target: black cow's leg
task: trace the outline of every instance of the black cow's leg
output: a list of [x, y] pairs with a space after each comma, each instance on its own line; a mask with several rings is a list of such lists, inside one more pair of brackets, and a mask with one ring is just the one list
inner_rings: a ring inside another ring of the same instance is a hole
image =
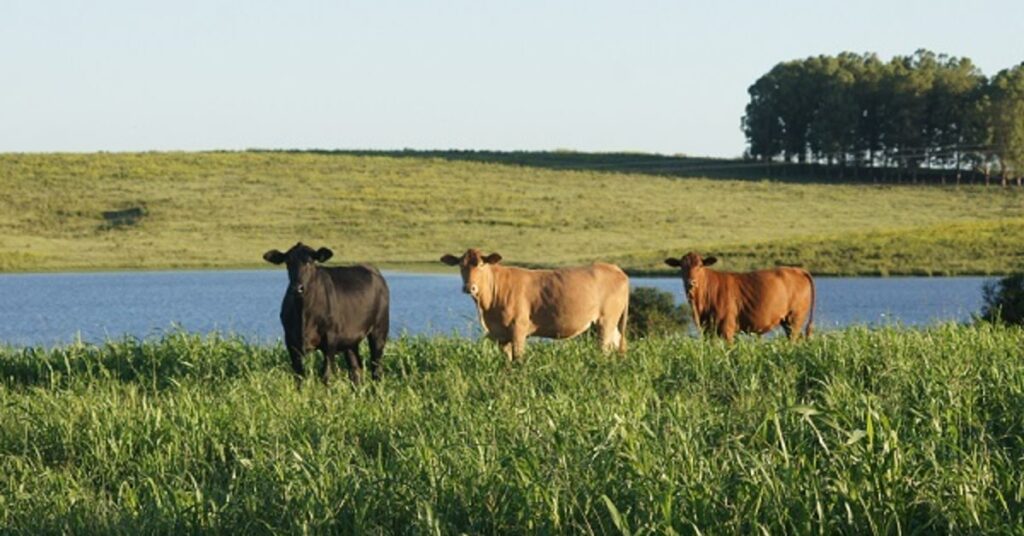
[[361, 382], [362, 362], [358, 352], [358, 345], [346, 347], [345, 351], [349, 367], [349, 377], [353, 384], [358, 384]]
[[331, 372], [332, 376], [335, 376], [339, 374], [338, 355], [343, 350], [336, 348], [334, 353], [330, 362]]
[[304, 352], [299, 348], [289, 344], [288, 349], [291, 360], [292, 367], [295, 375], [295, 381], [297, 389], [301, 388], [305, 375], [305, 370], [303, 360]]
[[368, 340], [371, 356], [371, 372], [373, 381], [380, 380], [382, 375], [381, 364], [384, 347], [386, 343], [386, 338], [372, 333]]
[[337, 348], [330, 347], [324, 350], [323, 353], [323, 360], [321, 370], [321, 380], [325, 386], [329, 384], [332, 371], [335, 368], [334, 364], [335, 356], [337, 352]]

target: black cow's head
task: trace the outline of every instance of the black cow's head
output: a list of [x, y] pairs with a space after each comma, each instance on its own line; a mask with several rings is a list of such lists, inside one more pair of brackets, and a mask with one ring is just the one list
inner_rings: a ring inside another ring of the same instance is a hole
[[316, 250], [299, 242], [285, 253], [275, 250], [268, 251], [262, 256], [266, 261], [277, 265], [285, 263], [287, 268], [289, 279], [289, 291], [301, 296], [309, 287], [317, 268], [315, 262], [324, 262], [332, 257], [333, 253], [329, 248], [320, 248]]

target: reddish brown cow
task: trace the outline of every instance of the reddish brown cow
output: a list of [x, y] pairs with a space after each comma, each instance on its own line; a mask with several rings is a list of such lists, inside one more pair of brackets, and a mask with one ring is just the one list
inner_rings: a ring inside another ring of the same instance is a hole
[[718, 335], [731, 342], [737, 331], [764, 334], [781, 325], [790, 339], [797, 339], [802, 324], [807, 320], [804, 336], [810, 336], [812, 331], [815, 291], [813, 279], [807, 271], [799, 268], [786, 267], [743, 273], [720, 272], [706, 268], [718, 260], [714, 257], [702, 258], [697, 252], [691, 252], [678, 259], [669, 258], [664, 261], [668, 266], [679, 267], [695, 325], [703, 333], [714, 328]]
[[447, 253], [440, 261], [451, 266], [459, 266], [463, 281], [463, 291], [471, 296], [476, 304], [481, 323], [489, 338], [496, 341], [511, 361], [522, 356], [528, 335], [559, 339], [572, 338], [584, 332], [592, 325], [598, 325], [600, 344], [606, 350], [626, 351], [626, 329], [629, 295], [629, 279], [616, 265], [597, 263], [587, 266], [545, 270], [532, 270], [499, 265], [502, 255], [495, 253], [485, 256], [477, 249], [470, 249], [459, 258]]

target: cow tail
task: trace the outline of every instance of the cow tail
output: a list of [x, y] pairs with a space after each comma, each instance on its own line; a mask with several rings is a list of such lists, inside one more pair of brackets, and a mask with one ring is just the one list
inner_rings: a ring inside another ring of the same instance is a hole
[[622, 354], [626, 354], [627, 349], [626, 333], [627, 325], [629, 304], [627, 299], [627, 302], [618, 322], [618, 329], [620, 336], [618, 351]]
[[805, 275], [810, 283], [811, 293], [811, 300], [809, 316], [805, 329], [805, 338], [809, 338], [812, 334], [814, 310], [816, 298], [815, 284], [813, 278], [810, 273], [805, 271]]

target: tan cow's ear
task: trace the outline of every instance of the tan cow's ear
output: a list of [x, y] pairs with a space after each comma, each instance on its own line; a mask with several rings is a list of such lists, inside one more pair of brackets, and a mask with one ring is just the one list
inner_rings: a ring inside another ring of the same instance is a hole
[[664, 261], [665, 264], [671, 267], [680, 267], [681, 265], [681, 261], [680, 259], [670, 258], [666, 258]]
[[286, 255], [278, 250], [274, 249], [266, 252], [263, 256], [263, 259], [270, 263], [275, 264], [279, 264], [283, 263], [286, 259]]
[[483, 259], [484, 263], [491, 264], [496, 264], [502, 260], [502, 256], [498, 253], [492, 253]]
[[705, 266], [709, 266], [714, 264], [717, 262], [717, 258], [713, 256], [712, 256], [704, 259], [703, 258], [702, 264]]
[[440, 258], [440, 262], [450, 266], [459, 265], [460, 259], [450, 254], [445, 254]]

